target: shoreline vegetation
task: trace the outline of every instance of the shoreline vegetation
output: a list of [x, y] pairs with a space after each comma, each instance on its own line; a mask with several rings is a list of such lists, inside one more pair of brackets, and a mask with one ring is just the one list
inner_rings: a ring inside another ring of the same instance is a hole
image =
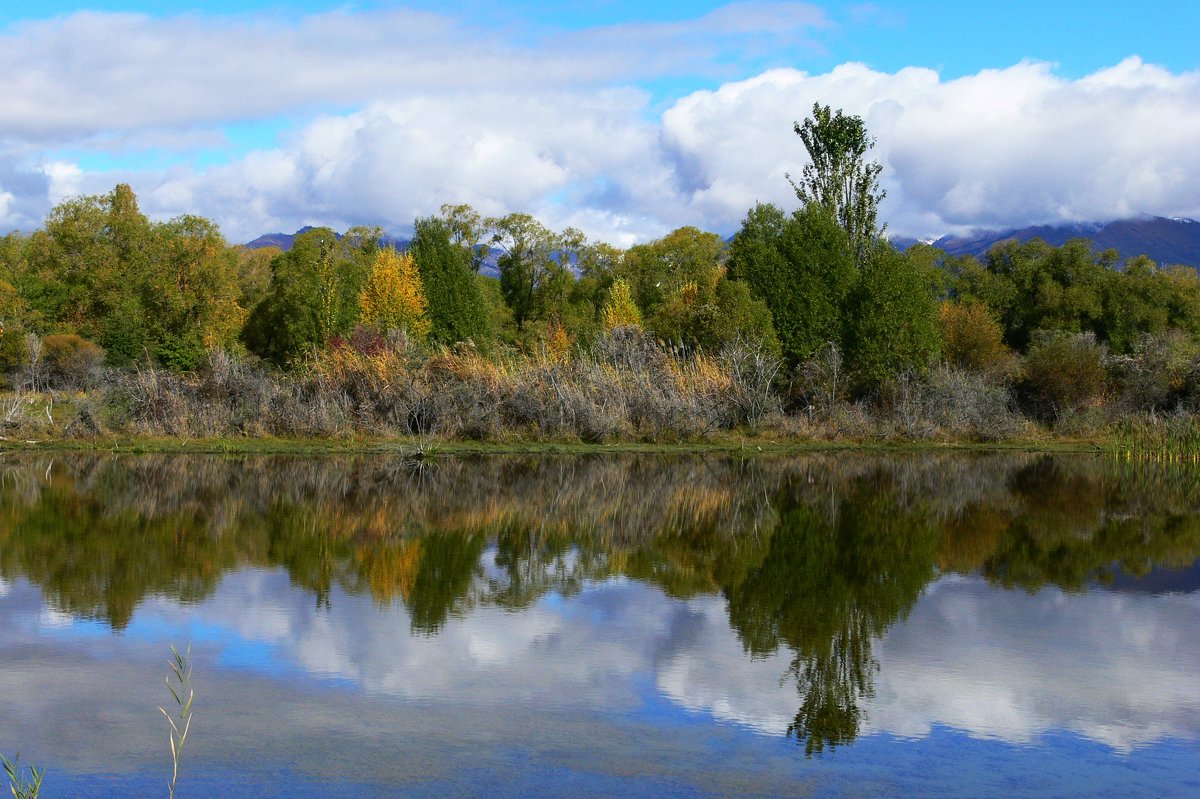
[[200, 445], [227, 451], [330, 450], [407, 446], [418, 456], [427, 449], [752, 448], [987, 446], [1090, 447], [1146, 457], [1200, 460], [1200, 279], [1195, 268], [1098, 252], [1083, 238], [1056, 248], [1039, 241], [997, 243], [984, 259], [954, 257], [925, 244], [897, 251], [875, 219], [884, 194], [863, 120], [818, 104], [796, 129], [811, 161], [793, 183], [799, 209], [756, 204], [731, 240], [690, 226], [627, 249], [590, 241], [575, 228], [554, 232], [526, 213], [486, 218], [467, 205], [444, 204], [439, 215], [415, 220], [413, 239], [401, 248], [378, 228], [308, 229], [286, 251], [229, 246], [213, 222], [193, 215], [155, 223], [140, 212], [132, 187], [119, 184], [110, 194], [69, 199], [53, 209], [41, 231], [0, 237], [0, 445], [187, 450]]

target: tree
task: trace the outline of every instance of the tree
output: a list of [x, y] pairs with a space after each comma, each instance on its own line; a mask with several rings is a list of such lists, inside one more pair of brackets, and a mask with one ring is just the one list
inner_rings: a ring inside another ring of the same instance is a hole
[[57, 205], [47, 218], [45, 228], [32, 236], [29, 245], [30, 278], [26, 298], [51, 328], [76, 333], [99, 342], [107, 349], [109, 360], [118, 365], [141, 357], [153, 342], [147, 311], [143, 304], [150, 263], [151, 225], [138, 209], [136, 198], [128, 184], [119, 184], [110, 194], [72, 198]]
[[266, 296], [251, 313], [243, 333], [247, 346], [254, 352], [278, 365], [283, 365], [313, 347], [323, 346], [332, 335], [348, 333], [356, 321], [358, 308], [357, 299], [366, 277], [360, 251], [350, 243], [344, 245], [330, 228], [314, 228], [297, 236], [291, 248], [273, 261], [271, 282]]
[[702, 286], [714, 286], [726, 260], [727, 246], [720, 236], [690, 226], [680, 228], [657, 240], [633, 247], [628, 251], [619, 268], [620, 275], [629, 280], [639, 307], [648, 317], [659, 306], [691, 284]]
[[943, 343], [943, 357], [946, 362], [958, 368], [975, 372], [999, 376], [1008, 372], [1013, 360], [1013, 355], [1003, 342], [1003, 330], [991, 312], [983, 303], [973, 300], [962, 302], [944, 301], [939, 309], [939, 322]]
[[518, 331], [523, 329], [526, 321], [548, 317], [548, 307], [553, 305], [552, 299], [566, 297], [566, 287], [573, 279], [569, 270], [556, 256], [560, 245], [560, 238], [529, 214], [514, 213], [506, 216], [487, 220], [487, 225], [495, 231], [491, 242], [504, 250], [498, 261], [501, 291], [507, 304], [511, 308]]
[[877, 225], [877, 209], [887, 192], [877, 185], [882, 166], [876, 162], [865, 162], [866, 153], [874, 146], [874, 139], [868, 137], [864, 121], [858, 116], [844, 115], [840, 108], [835, 114], [829, 107], [814, 103], [811, 116], [802, 123], [794, 123], [794, 132], [801, 137], [810, 158], [810, 163], [804, 167], [799, 184], [786, 175], [802, 205], [818, 204], [829, 210], [849, 236], [857, 264], [862, 267], [872, 241], [883, 232]]
[[808, 205], [787, 217], [777, 206], [760, 204], [751, 210], [731, 245], [730, 277], [746, 283], [753, 295], [768, 306], [785, 357], [794, 364], [810, 358], [827, 342], [842, 345], [844, 337], [843, 314], [846, 299], [858, 279], [847, 236], [827, 210], [819, 205]]
[[445, 220], [434, 217], [416, 219], [414, 226], [414, 236], [408, 251], [412, 256], [418, 270], [427, 300], [430, 325], [429, 337], [433, 340], [445, 344], [487, 337], [490, 325], [490, 320], [478, 281], [491, 279], [477, 276], [473, 270], [468, 250], [453, 243], [451, 229]]
[[871, 251], [857, 284], [848, 299], [846, 312], [848, 360], [861, 390], [869, 390], [891, 377], [907, 370], [923, 372], [939, 354], [941, 345], [937, 306], [929, 286], [928, 276], [885, 241], [880, 241]]
[[608, 299], [603, 308], [602, 323], [604, 331], [610, 331], [616, 327], [629, 326], [641, 326], [642, 317], [640, 312], [633, 300], [632, 293], [628, 283], [623, 279], [618, 279], [612, 285], [609, 292]]
[[487, 229], [479, 213], [467, 204], [447, 204], [440, 206], [441, 219], [445, 224], [455, 245], [464, 249], [474, 272], [479, 273], [487, 254], [487, 246], [484, 240]]
[[419, 340], [424, 340], [429, 332], [428, 305], [417, 267], [411, 254], [398, 254], [394, 249], [386, 248], [376, 252], [374, 264], [359, 295], [360, 325], [382, 332], [393, 330], [404, 330]]
[[142, 303], [147, 310], [151, 337], [150, 350], [162, 364], [180, 369], [192, 369], [202, 364], [207, 348], [228, 345], [235, 341], [244, 321], [245, 312], [239, 304], [238, 253], [228, 246], [215, 223], [201, 217], [186, 215], [152, 227], [151, 267], [146, 271], [142, 292]]

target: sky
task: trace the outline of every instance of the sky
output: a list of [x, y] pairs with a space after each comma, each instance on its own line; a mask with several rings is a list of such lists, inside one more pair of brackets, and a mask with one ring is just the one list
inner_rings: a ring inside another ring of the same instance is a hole
[[1144, 214], [1200, 218], [1200, 47], [1200, 2], [941, 1], [817, 2], [481, 2], [186, 2], [41, 0], [0, 6], [0, 230], [36, 230], [54, 205], [71, 196], [109, 192], [118, 181], [131, 183], [146, 214], [161, 220], [191, 212], [214, 219], [232, 243], [308, 225], [377, 225], [399, 235], [444, 203], [469, 203], [487, 216], [529, 211], [552, 228], [579, 227], [592, 238], [626, 246], [688, 224], [730, 235], [754, 203], [797, 204], [785, 173], [799, 174], [808, 158], [792, 127], [817, 101], [863, 117], [873, 137], [887, 195], [880, 214], [892, 234], [922, 237], [1063, 221], [1102, 221]]

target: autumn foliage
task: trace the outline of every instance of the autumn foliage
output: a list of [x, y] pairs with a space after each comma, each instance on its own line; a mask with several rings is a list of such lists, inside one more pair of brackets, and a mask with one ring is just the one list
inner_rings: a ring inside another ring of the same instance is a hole
[[391, 248], [384, 248], [378, 252], [359, 296], [360, 324], [365, 327], [380, 331], [402, 330], [418, 340], [424, 340], [430, 332], [428, 305], [418, 269], [412, 256], [408, 253], [400, 254]]

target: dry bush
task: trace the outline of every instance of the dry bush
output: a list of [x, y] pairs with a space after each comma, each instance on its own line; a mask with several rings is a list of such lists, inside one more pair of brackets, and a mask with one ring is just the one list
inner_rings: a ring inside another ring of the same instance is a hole
[[1140, 412], [1166, 410], [1182, 405], [1192, 404], [1196, 397], [1197, 381], [1197, 368], [1200, 364], [1200, 345], [1181, 331], [1173, 330], [1160, 334], [1143, 336], [1135, 345], [1131, 355], [1111, 358], [1109, 368], [1121, 408], [1127, 412]]
[[1037, 334], [1022, 363], [1020, 384], [1021, 394], [1027, 408], [1038, 419], [1053, 420], [1070, 415], [1078, 415], [1087, 408], [1096, 408], [1103, 403], [1106, 384], [1106, 348], [1090, 333], [1074, 334], [1056, 331], [1043, 332]]
[[45, 363], [49, 384], [56, 388], [84, 389], [95, 385], [99, 379], [105, 350], [96, 344], [75, 334], [57, 334], [45, 336], [42, 340], [40, 356]]
[[1010, 375], [1015, 365], [1015, 358], [1012, 352], [1003, 342], [1003, 331], [1001, 325], [985, 305], [976, 301], [962, 302], [943, 302], [939, 312], [939, 323], [943, 341], [943, 358], [947, 364], [959, 369], [1001, 377]]
[[879, 410], [881, 431], [890, 436], [914, 439], [947, 438], [978, 440], [993, 440], [1013, 434], [1020, 429], [1021, 419], [1014, 409], [1012, 398], [1006, 385], [970, 370], [941, 366], [933, 369], [928, 377], [924, 378], [908, 373], [898, 376], [885, 390]]

